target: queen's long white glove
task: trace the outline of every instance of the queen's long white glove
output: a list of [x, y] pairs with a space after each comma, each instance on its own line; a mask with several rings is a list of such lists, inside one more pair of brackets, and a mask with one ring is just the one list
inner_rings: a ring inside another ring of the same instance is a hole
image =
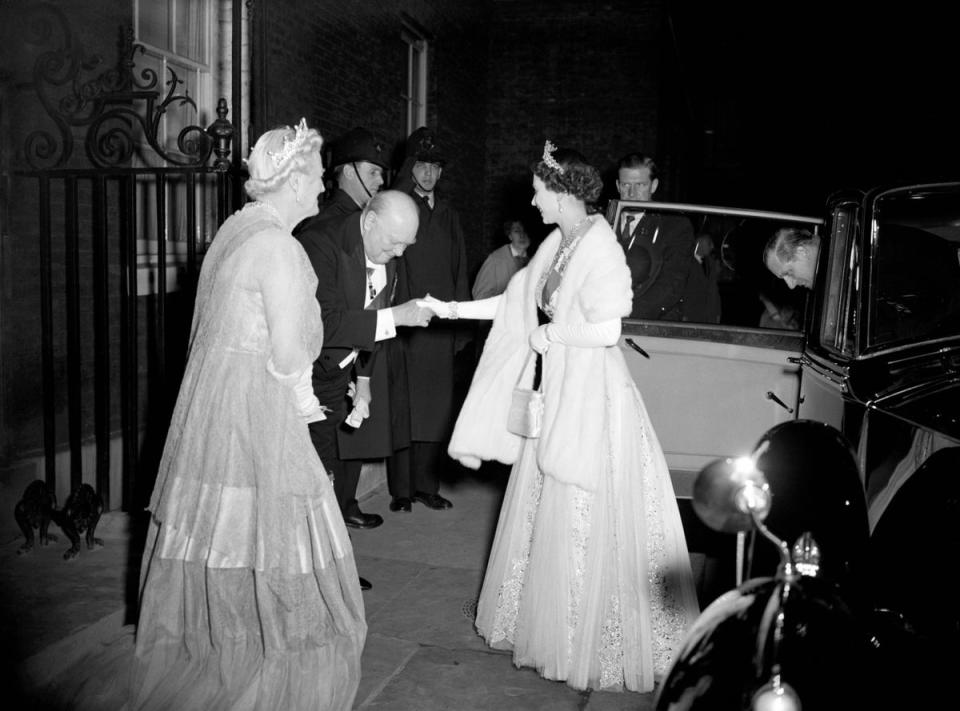
[[614, 345], [618, 342], [621, 332], [621, 319], [614, 318], [600, 322], [585, 322], [574, 324], [553, 322], [549, 323], [549, 340], [554, 343], [580, 347], [601, 347]]
[[453, 301], [443, 302], [427, 294], [425, 298], [416, 300], [416, 306], [431, 310], [438, 318], [449, 319], [493, 320], [503, 295], [494, 296], [479, 300], [459, 302]]

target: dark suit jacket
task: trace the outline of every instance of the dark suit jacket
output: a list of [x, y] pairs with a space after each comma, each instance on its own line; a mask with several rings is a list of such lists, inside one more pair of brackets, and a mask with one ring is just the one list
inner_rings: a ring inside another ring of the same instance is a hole
[[694, 257], [694, 263], [690, 269], [683, 296], [683, 320], [698, 323], [719, 323], [721, 316], [721, 303], [718, 280], [720, 266], [716, 258], [704, 257], [704, 263], [699, 263]]
[[632, 235], [622, 234], [619, 225], [614, 226], [631, 270], [633, 291], [633, 305], [630, 317], [640, 319], [683, 320], [683, 293], [687, 285], [689, 270], [697, 263], [693, 257], [695, 240], [693, 229], [689, 219], [683, 216], [646, 213], [634, 224]]
[[[390, 386], [404, 377], [401, 351], [392, 340], [376, 342], [377, 310], [363, 308], [367, 287], [366, 262], [360, 230], [360, 210], [340, 219], [311, 219], [296, 235], [310, 259], [318, 278], [317, 298], [320, 303], [324, 330], [324, 341], [320, 356], [314, 363], [313, 374], [314, 390], [321, 404], [334, 410], [334, 417], [342, 420], [347, 411], [346, 390], [353, 374], [370, 377], [373, 396], [370, 416], [357, 431], [339, 428], [340, 459], [377, 458], [393, 453], [394, 441], [402, 441], [404, 432], [409, 430], [406, 407], [397, 407], [405, 398]], [[386, 265], [387, 277], [388, 303], [392, 303], [397, 281], [398, 261], [392, 260]], [[339, 365], [355, 348], [360, 351], [356, 360], [343, 369]]]

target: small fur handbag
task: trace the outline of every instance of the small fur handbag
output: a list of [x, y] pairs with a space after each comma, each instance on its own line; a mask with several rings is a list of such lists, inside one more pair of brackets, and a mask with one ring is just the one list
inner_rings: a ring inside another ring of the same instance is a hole
[[533, 362], [535, 352], [531, 349], [512, 394], [512, 398], [507, 421], [507, 430], [512, 433], [527, 438], [536, 438], [540, 436], [543, 416], [543, 393], [541, 389], [534, 389], [519, 387], [526, 372]]

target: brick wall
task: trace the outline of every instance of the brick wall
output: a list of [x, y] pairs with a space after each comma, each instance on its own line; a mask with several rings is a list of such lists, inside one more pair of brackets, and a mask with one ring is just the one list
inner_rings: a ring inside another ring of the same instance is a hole
[[[484, 187], [484, 248], [487, 253], [503, 240], [500, 224], [509, 216], [523, 219], [531, 235], [542, 236], [546, 231], [537, 212], [528, 204], [532, 196], [530, 166], [541, 154], [546, 137], [558, 145], [578, 149], [603, 172], [612, 192], [616, 159], [634, 149], [658, 155], [659, 80], [665, 41], [662, 1], [609, 1], [557, 0], [547, 3], [530, 0], [495, 1], [490, 30], [486, 131], [486, 173]], [[664, 197], [670, 194], [668, 180], [663, 183]]]
[[[429, 123], [451, 157], [439, 187], [460, 211], [467, 233], [471, 274], [502, 239], [500, 224], [507, 215], [522, 216], [533, 234], [545, 232], [529, 205], [529, 163], [539, 154], [545, 137], [579, 148], [606, 173], [612, 190], [612, 170], [619, 155], [638, 148], [657, 154], [663, 105], [659, 85], [665, 51], [669, 55], [662, 0], [590, 2], [579, 0], [462, 0], [355, 2], [300, 3], [295, 0], [272, 0], [268, 5], [264, 63], [268, 88], [263, 106], [253, 108], [254, 133], [277, 124], [289, 124], [304, 115], [332, 140], [356, 124], [368, 127], [391, 147], [398, 148], [404, 139], [405, 45], [399, 40], [403, 17], [409, 17], [430, 35]], [[672, 195], [669, 179], [661, 187], [663, 197]], [[671, 162], [668, 156], [660, 161], [667, 174]]]
[[291, 124], [303, 115], [331, 141], [358, 124], [372, 130], [394, 153], [394, 168], [402, 162], [402, 144], [406, 138], [405, 104], [400, 94], [406, 89], [406, 46], [400, 38], [405, 17], [427, 32], [429, 45], [428, 122], [450, 158], [438, 188], [459, 210], [472, 250], [480, 253], [484, 207], [478, 183], [485, 174], [485, 159], [487, 44], [490, 3], [485, 0], [383, 0], [376, 2], [333, 1], [307, 3], [296, 0], [271, 0], [267, 14], [265, 70], [268, 81], [264, 107], [253, 106], [253, 116], [264, 119], [252, 129], [256, 133], [278, 124]]

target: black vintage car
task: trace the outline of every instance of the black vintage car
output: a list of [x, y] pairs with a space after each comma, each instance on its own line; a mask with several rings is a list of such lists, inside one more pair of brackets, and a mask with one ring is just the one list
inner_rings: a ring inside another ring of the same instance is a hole
[[827, 241], [821, 251], [805, 349], [801, 357], [802, 382], [798, 416], [830, 424], [844, 434], [854, 447], [868, 514], [874, 580], [870, 581], [878, 604], [900, 612], [919, 630], [960, 637], [960, 608], [957, 603], [955, 563], [960, 560], [960, 183], [889, 188], [834, 196], [829, 204]]
[[[783, 548], [755, 535], [737, 569], [749, 581], [708, 608], [672, 678], [673, 696], [662, 698], [658, 708], [708, 708], [703, 675], [691, 672], [690, 660], [719, 655], [729, 661], [745, 654], [757, 679], [744, 681], [740, 708], [758, 708], [773, 696], [753, 698], [744, 690], [781, 676], [764, 665], [757, 647], [757, 630], [787, 608], [787, 592], [792, 591], [792, 632], [809, 643], [792, 651], [808, 668], [806, 694], [821, 693], [835, 680], [867, 673], [889, 678], [871, 680], [870, 703], [903, 703], [941, 698], [929, 689], [945, 684], [943, 675], [960, 660], [960, 607], [957, 603], [957, 563], [960, 559], [960, 183], [888, 187], [833, 195], [823, 219], [719, 208], [621, 203], [616, 210], [662, 210], [686, 214], [699, 232], [720, 223], [719, 253], [739, 294], [756, 290], [756, 299], [768, 305], [766, 295], [803, 316], [792, 323], [745, 323], [741, 311], [714, 324], [626, 321], [622, 344], [661, 438], [681, 501], [692, 496], [714, 460], [752, 454], [764, 467], [773, 503], [766, 525], [790, 547], [803, 531], [813, 531], [828, 586], [802, 579], [793, 564], [783, 565]], [[794, 225], [812, 230], [821, 238], [814, 291], [774, 292], [762, 269], [761, 246], [777, 227]], [[817, 697], [817, 708], [827, 707], [827, 699], [855, 704], [856, 695]], [[726, 627], [724, 605], [743, 626], [738, 634]], [[735, 669], [721, 665], [705, 676], [736, 678]], [[836, 651], [854, 649], [853, 638], [868, 640], [865, 655]], [[757, 446], [775, 445], [758, 459]], [[847, 637], [841, 640], [844, 619], [850, 620]], [[746, 609], [767, 609], [751, 618]]]

